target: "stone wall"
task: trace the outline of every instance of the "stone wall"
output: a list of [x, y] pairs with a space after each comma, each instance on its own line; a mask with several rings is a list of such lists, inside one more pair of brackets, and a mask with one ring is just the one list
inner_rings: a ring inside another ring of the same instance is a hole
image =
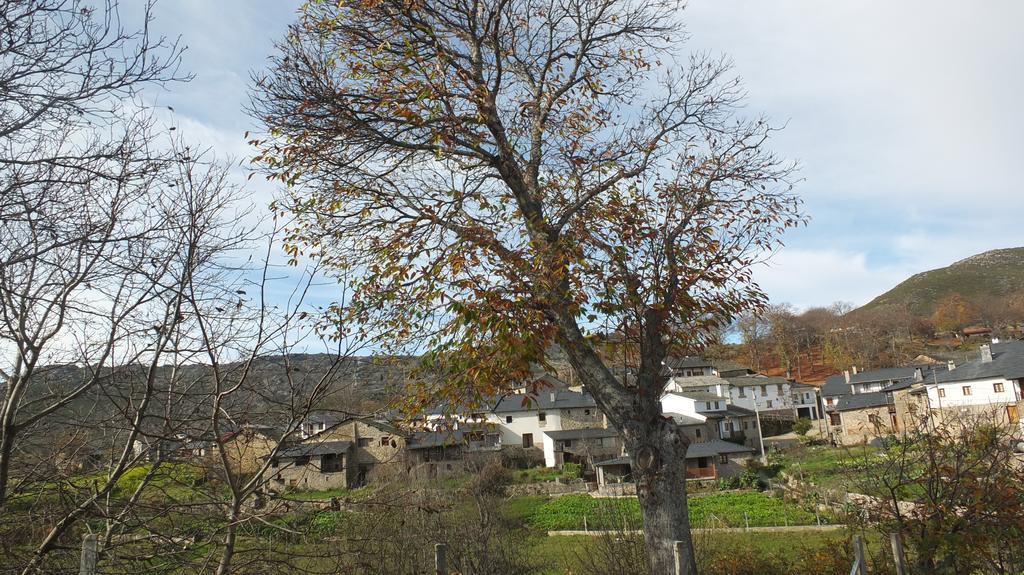
[[532, 496], [545, 495], [558, 495], [574, 493], [586, 493], [593, 491], [597, 488], [596, 484], [580, 481], [570, 483], [550, 482], [511, 485], [505, 488], [505, 496], [512, 497]]
[[561, 428], [565, 430], [597, 428], [602, 428], [606, 427], [603, 415], [597, 407], [588, 407], [586, 408], [561, 409]]
[[[245, 429], [238, 433], [229, 441], [223, 444], [223, 448], [226, 458], [233, 471], [245, 475], [254, 474], [264, 465], [264, 457], [270, 454], [276, 445], [277, 441], [253, 430]], [[219, 456], [215, 451], [206, 457], [211, 464], [219, 467], [221, 464]]]
[[341, 470], [334, 472], [322, 472], [321, 467], [321, 456], [313, 456], [306, 465], [298, 466], [292, 464], [290, 460], [282, 461], [281, 467], [269, 469], [271, 480], [270, 484], [271, 488], [277, 491], [294, 490], [324, 490], [351, 487], [355, 469], [348, 462], [348, 458], [352, 451], [350, 450], [343, 465]]
[[890, 414], [887, 406], [882, 406], [841, 412], [842, 432], [838, 437], [839, 442], [845, 445], [849, 445], [865, 443], [875, 438], [897, 433], [899, 430], [891, 425]]
[[[353, 463], [359, 470], [358, 474], [364, 481], [368, 474], [376, 468], [382, 466], [393, 467], [396, 471], [406, 469], [410, 463], [406, 456], [406, 441], [398, 430], [390, 429], [385, 425], [375, 425], [356, 419], [342, 423], [318, 436], [318, 440], [329, 441], [352, 441], [355, 445], [355, 454]], [[383, 473], [382, 469], [376, 473]]]

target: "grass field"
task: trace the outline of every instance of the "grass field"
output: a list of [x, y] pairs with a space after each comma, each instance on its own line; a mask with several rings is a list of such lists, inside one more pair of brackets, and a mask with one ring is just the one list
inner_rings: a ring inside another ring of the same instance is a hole
[[[546, 531], [561, 530], [637, 528], [641, 522], [639, 502], [634, 498], [595, 498], [588, 495], [567, 495], [556, 499], [524, 498], [510, 503], [510, 513], [522, 518], [532, 528]], [[697, 498], [690, 498], [688, 502], [691, 524], [700, 527], [749, 527], [791, 525], [812, 525], [818, 521], [813, 511], [785, 501], [756, 492], [731, 492], [712, 494]], [[823, 523], [829, 522], [829, 517], [821, 516]]]
[[823, 446], [799, 447], [783, 454], [782, 459], [783, 471], [790, 476], [828, 488], [841, 488], [858, 478], [859, 470], [866, 459], [874, 456], [879, 452], [877, 448], [865, 445], [860, 446], [838, 447]]

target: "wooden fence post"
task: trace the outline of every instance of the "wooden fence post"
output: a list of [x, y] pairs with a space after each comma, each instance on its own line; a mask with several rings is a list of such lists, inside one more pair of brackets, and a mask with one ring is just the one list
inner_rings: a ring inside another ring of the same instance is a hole
[[96, 575], [97, 571], [98, 553], [98, 540], [96, 534], [88, 534], [83, 537], [79, 575]]
[[856, 564], [858, 565], [857, 574], [860, 575], [867, 575], [867, 570], [864, 552], [863, 538], [858, 534], [854, 540]]
[[675, 541], [673, 545], [675, 569], [675, 575], [685, 575], [684, 552], [684, 543], [681, 541]]
[[442, 543], [435, 544], [435, 549], [434, 553], [435, 557], [435, 575], [448, 575], [446, 556], [446, 545]]
[[907, 575], [908, 571], [907, 570], [906, 562], [902, 540], [900, 533], [896, 532], [890, 534], [890, 541], [895, 562], [897, 575]]

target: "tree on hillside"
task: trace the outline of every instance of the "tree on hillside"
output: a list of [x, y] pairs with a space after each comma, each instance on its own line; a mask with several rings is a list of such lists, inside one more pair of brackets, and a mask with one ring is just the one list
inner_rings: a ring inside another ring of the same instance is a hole
[[[322, 256], [329, 266], [358, 274], [351, 299], [337, 304], [394, 350], [428, 351], [424, 362], [446, 376], [426, 383], [414, 400], [463, 404], [504, 389], [508, 382], [523, 378], [556, 342], [612, 424], [622, 432], [634, 468], [653, 573], [673, 572], [673, 540], [685, 541], [687, 573], [695, 572], [685, 499], [685, 436], [673, 421], [662, 416], [659, 399], [666, 382], [661, 366], [669, 347], [699, 348], [706, 334], [746, 309], [763, 307], [766, 297], [751, 281], [750, 265], [777, 244], [780, 233], [802, 221], [798, 201], [788, 190], [792, 170], [764, 147], [772, 129], [763, 119], [737, 116], [743, 93], [726, 60], [702, 55], [679, 58], [678, 1], [480, 2], [413, 3], [377, 0], [347, 4], [308, 2], [254, 93], [253, 114], [267, 125], [258, 160], [270, 176], [290, 185], [291, 196], [279, 206], [299, 216], [290, 251]], [[587, 333], [605, 326], [627, 336], [639, 359], [636, 379], [624, 385], [600, 357]]]
[[771, 325], [760, 310], [748, 310], [738, 315], [733, 325], [733, 329], [740, 335], [748, 364], [756, 371], [760, 371], [762, 367], [762, 361], [770, 346]]
[[938, 301], [932, 316], [932, 322], [938, 331], [955, 332], [967, 326], [978, 318], [978, 312], [975, 306], [961, 294], [955, 292]]

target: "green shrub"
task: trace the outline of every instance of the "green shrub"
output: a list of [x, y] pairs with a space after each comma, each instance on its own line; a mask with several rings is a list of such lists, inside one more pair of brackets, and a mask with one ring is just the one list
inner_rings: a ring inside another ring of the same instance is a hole
[[563, 472], [563, 476], [569, 478], [580, 478], [582, 470], [580, 465], [572, 462], [563, 464], [562, 470]]
[[793, 431], [798, 435], [802, 437], [806, 435], [812, 428], [812, 421], [808, 418], [800, 418], [793, 424]]

